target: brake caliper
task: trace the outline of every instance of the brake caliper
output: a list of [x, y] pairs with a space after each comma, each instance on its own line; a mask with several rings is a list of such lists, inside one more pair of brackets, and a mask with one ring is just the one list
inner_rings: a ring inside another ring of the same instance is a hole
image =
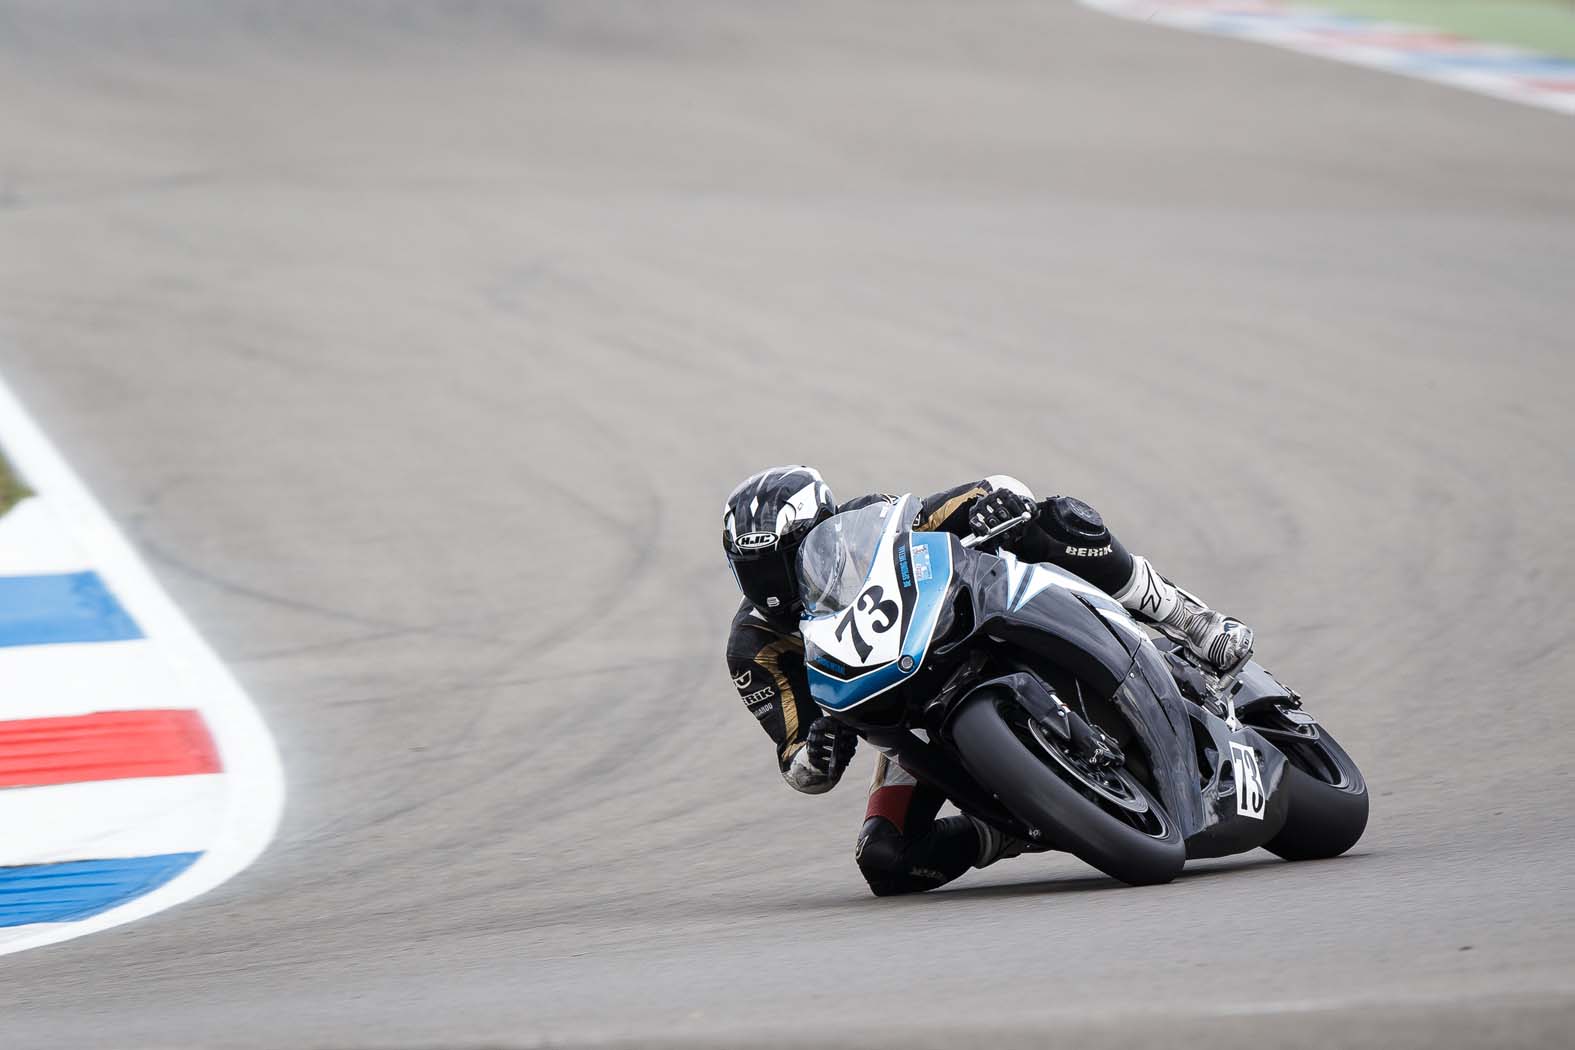
[[1068, 741], [1074, 754], [1096, 768], [1105, 768], [1123, 765], [1124, 757], [1114, 739], [1102, 729], [1091, 724], [1062, 701], [1052, 688], [1050, 692], [1056, 707], [1054, 716], [1060, 724], [1046, 726]]
[[1065, 703], [1050, 685], [1033, 673], [1019, 672], [1004, 680], [1013, 684], [1019, 702], [1030, 718], [1051, 735], [1067, 744], [1067, 751], [1073, 756], [1095, 768], [1107, 768], [1124, 764], [1124, 756], [1112, 737], [1087, 721]]

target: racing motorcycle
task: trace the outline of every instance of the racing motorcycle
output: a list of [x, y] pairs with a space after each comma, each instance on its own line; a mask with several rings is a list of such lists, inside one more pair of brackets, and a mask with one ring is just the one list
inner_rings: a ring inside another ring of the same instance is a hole
[[1175, 878], [1187, 859], [1233, 855], [1262, 846], [1288, 860], [1336, 857], [1360, 839], [1368, 817], [1367, 785], [1351, 757], [1301, 703], [1301, 697], [1252, 660], [1223, 673], [1194, 657], [1177, 636], [1142, 626], [1108, 595], [1070, 572], [975, 548], [1028, 521], [1027, 514], [982, 537], [912, 531], [918, 501], [911, 495], [838, 514], [814, 528], [798, 556], [806, 666], [813, 700], [919, 779], [938, 787], [962, 811], [1041, 848], [1066, 851], [1128, 885], [1163, 883]]

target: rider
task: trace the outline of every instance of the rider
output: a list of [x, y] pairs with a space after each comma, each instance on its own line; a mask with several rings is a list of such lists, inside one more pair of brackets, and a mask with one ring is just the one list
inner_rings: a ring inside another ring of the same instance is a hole
[[[817, 470], [798, 464], [762, 471], [745, 480], [730, 495], [723, 512], [723, 546], [744, 599], [733, 619], [727, 650], [729, 670], [745, 704], [776, 743], [780, 771], [791, 787], [811, 795], [828, 791], [838, 782], [854, 754], [858, 736], [837, 719], [821, 716], [810, 695], [798, 626], [797, 554], [812, 527], [834, 514], [895, 498], [875, 493], [838, 505]], [[1252, 652], [1252, 631], [1242, 623], [1210, 609], [1159, 575], [1145, 558], [1128, 552], [1090, 505], [1063, 495], [1036, 501], [1028, 487], [1011, 476], [997, 475], [932, 495], [921, 502], [914, 530], [983, 535], [1027, 511], [1033, 520], [1000, 536], [999, 543], [1025, 562], [1049, 562], [1073, 572], [1110, 595], [1141, 619], [1180, 629], [1194, 653], [1222, 670], [1236, 666]], [[936, 819], [945, 796], [880, 755], [854, 856], [874, 893], [882, 896], [930, 889], [1031, 847], [966, 814]]]

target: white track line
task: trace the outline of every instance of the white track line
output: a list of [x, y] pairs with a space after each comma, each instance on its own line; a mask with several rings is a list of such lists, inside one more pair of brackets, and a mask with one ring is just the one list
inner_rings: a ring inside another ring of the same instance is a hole
[[211, 890], [252, 864], [271, 840], [280, 820], [284, 797], [283, 775], [277, 751], [264, 723], [242, 688], [148, 571], [130, 545], [0, 377], [0, 448], [50, 508], [145, 634], [166, 658], [181, 695], [148, 697], [148, 707], [192, 706], [200, 709], [220, 754], [226, 788], [221, 826], [199, 860], [179, 876], [154, 891], [105, 912], [77, 921], [42, 925], [0, 945], [0, 955], [67, 940], [143, 918]]
[[69, 537], [63, 534], [64, 526], [43, 499], [28, 498], [0, 516], [0, 575], [25, 575], [49, 573], [69, 573], [92, 569], [86, 562], [84, 552], [71, 543]]

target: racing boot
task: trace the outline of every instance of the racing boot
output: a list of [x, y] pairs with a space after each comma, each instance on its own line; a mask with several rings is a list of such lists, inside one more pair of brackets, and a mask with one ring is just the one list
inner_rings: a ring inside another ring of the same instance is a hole
[[979, 852], [974, 868], [983, 868], [1000, 860], [1018, 856], [1025, 852], [1042, 852], [1049, 848], [1026, 840], [1010, 836], [979, 819], [967, 815], [966, 820], [973, 824], [979, 839]]
[[1193, 595], [1177, 587], [1156, 572], [1146, 558], [1134, 554], [1132, 578], [1114, 596], [1121, 605], [1140, 618], [1176, 629], [1186, 638], [1188, 650], [1221, 673], [1236, 670], [1252, 655], [1253, 631], [1242, 622], [1210, 609]]

